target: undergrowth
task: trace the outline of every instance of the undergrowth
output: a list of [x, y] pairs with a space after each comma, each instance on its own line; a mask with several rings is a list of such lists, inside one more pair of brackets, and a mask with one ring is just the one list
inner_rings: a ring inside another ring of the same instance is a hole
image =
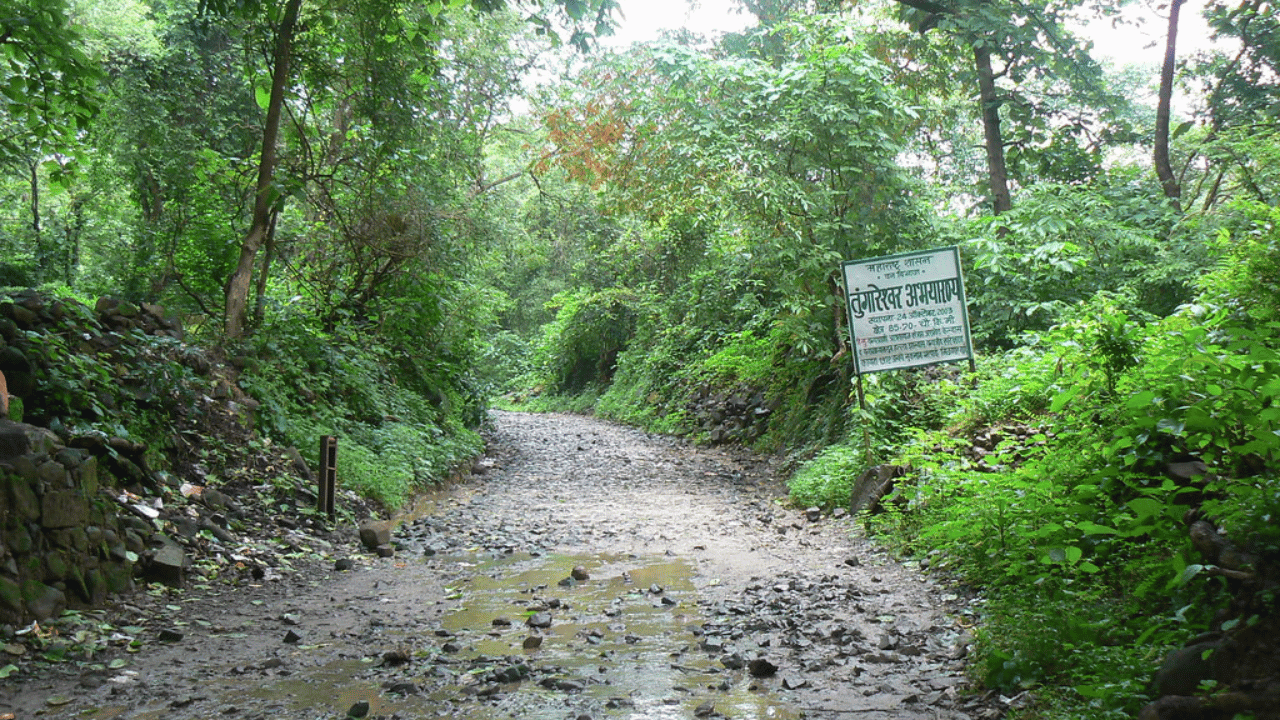
[[[893, 420], [909, 397], [903, 389], [888, 401], [877, 389], [894, 380], [877, 380], [858, 430], [802, 467], [791, 481], [792, 497], [799, 505], [847, 503], [850, 480], [872, 463], [895, 462], [909, 469], [879, 513], [863, 518], [870, 531], [898, 552], [929, 557], [932, 567], [982, 592], [973, 672], [983, 686], [1010, 696], [1029, 689], [1034, 700], [1016, 716], [1044, 718], [1132, 718], [1151, 697], [1147, 686], [1167, 651], [1211, 628], [1230, 597], [1222, 577], [1215, 577], [1188, 539], [1188, 518], [1207, 517], [1255, 555], [1280, 552], [1280, 480], [1275, 469], [1280, 461], [1280, 299], [1270, 270], [1277, 266], [1275, 210], [1261, 210], [1253, 234], [1220, 243], [1224, 259], [1217, 271], [1201, 280], [1198, 300], [1159, 320], [1142, 312], [1132, 295], [1100, 293], [1061, 313], [1059, 324], [1024, 338], [1017, 348], [983, 358], [977, 374], [935, 394], [936, 412], [905, 418], [906, 431]], [[1204, 462], [1206, 474], [1186, 482], [1167, 472], [1171, 463]], [[994, 448], [975, 449], [975, 435], [1001, 437]], [[886, 433], [899, 435], [895, 446], [877, 442]], [[1027, 428], [1025, 435], [1005, 431], [1014, 425]]]
[[253, 349], [256, 360], [242, 373], [241, 384], [262, 403], [257, 413], [259, 429], [282, 443], [305, 449], [318, 448], [321, 436], [332, 435], [338, 438], [337, 468], [339, 483], [392, 509], [404, 503], [412, 494], [444, 479], [449, 473], [481, 452], [483, 443], [476, 429], [464, 422], [477, 414], [471, 407], [476, 401], [453, 375], [431, 371], [430, 358], [417, 358], [396, 354], [365, 337], [359, 342], [340, 333], [323, 333], [304, 320], [286, 317], [256, 340]]

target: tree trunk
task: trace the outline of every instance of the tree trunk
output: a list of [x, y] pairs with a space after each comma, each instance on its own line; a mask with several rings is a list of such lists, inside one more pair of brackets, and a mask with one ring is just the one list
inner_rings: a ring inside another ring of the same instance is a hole
[[287, 0], [282, 20], [277, 32], [271, 92], [264, 125], [263, 139], [251, 226], [242, 242], [238, 265], [227, 283], [225, 313], [225, 334], [228, 339], [243, 335], [255, 258], [270, 229], [274, 199], [271, 192], [277, 156], [276, 149], [285, 89], [288, 80], [292, 41], [302, 0]]
[[1171, 103], [1176, 62], [1176, 43], [1180, 9], [1185, 0], [1171, 0], [1170, 7], [1165, 54], [1162, 69], [1155, 129], [1154, 148], [1154, 164], [1165, 196], [1173, 202], [1174, 206], [1180, 209], [1181, 186], [1173, 170], [1169, 155]]
[[988, 181], [993, 213], [999, 215], [1010, 210], [1012, 206], [1001, 131], [999, 110], [1000, 104], [997, 93], [989, 49], [980, 42], [974, 45], [974, 56], [978, 77], [985, 143], [988, 166]]
[[86, 223], [84, 210], [88, 197], [77, 193], [72, 195], [68, 213], [69, 217], [65, 229], [66, 246], [60, 256], [63, 262], [62, 271], [62, 280], [69, 286], [73, 285], [76, 277], [81, 251], [81, 241]]
[[268, 231], [266, 235], [262, 262], [256, 285], [253, 321], [254, 327], [261, 327], [265, 314], [265, 296], [270, 267], [275, 253], [275, 231], [279, 213], [273, 213]]
[[40, 210], [40, 199], [38, 169], [40, 165], [35, 161], [30, 161], [29, 166], [30, 202], [31, 224], [35, 248], [36, 264], [35, 272], [40, 282], [45, 280], [43, 272], [46, 265], [47, 251], [44, 245], [44, 241]]

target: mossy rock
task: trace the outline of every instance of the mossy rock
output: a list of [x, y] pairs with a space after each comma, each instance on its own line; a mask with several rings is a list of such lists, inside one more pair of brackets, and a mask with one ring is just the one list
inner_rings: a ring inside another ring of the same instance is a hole
[[0, 577], [0, 622], [16, 623], [21, 619], [23, 610], [23, 599], [21, 589], [17, 582], [7, 577]]
[[30, 580], [22, 584], [22, 602], [29, 614], [39, 621], [46, 621], [58, 617], [66, 607], [66, 597], [62, 591], [38, 581]]
[[72, 569], [63, 554], [57, 551], [52, 551], [45, 554], [44, 560], [45, 570], [44, 578], [48, 582], [58, 581], [67, 579], [71, 573]]
[[0, 479], [0, 493], [7, 497], [10, 503], [10, 510], [20, 522], [30, 522], [39, 519], [41, 510], [39, 499], [28, 481], [22, 477], [14, 475], [8, 475]]
[[133, 588], [132, 575], [132, 565], [125, 563], [112, 563], [100, 568], [106, 591], [111, 594], [118, 594], [127, 592]]

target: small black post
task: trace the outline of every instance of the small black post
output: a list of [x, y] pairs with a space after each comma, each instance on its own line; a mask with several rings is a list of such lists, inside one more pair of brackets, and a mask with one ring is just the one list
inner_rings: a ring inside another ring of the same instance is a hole
[[320, 440], [320, 467], [318, 479], [319, 490], [318, 495], [317, 510], [324, 512], [332, 520], [335, 516], [336, 465], [337, 441], [336, 436], [322, 436]]

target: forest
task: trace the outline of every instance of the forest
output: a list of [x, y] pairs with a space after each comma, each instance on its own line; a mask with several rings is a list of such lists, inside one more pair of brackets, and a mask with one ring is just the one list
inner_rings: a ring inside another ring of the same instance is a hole
[[[975, 592], [976, 682], [1008, 696], [1032, 688], [1037, 700], [1014, 717], [1130, 718], [1160, 693], [1151, 680], [1168, 652], [1208, 633], [1243, 644], [1277, 629], [1280, 481], [1280, 10], [1267, 0], [1133, 4], [1120, 0], [738, 0], [751, 26], [711, 38], [684, 31], [627, 47], [603, 42], [625, 20], [616, 0], [0, 0], [0, 295], [32, 288], [92, 305], [101, 297], [159, 305], [181, 317], [190, 342], [218, 349], [239, 371], [239, 386], [257, 400], [256, 431], [280, 444], [311, 448], [322, 434], [342, 436], [341, 476], [368, 497], [393, 508], [477, 452], [488, 407], [585, 412], [703, 443], [734, 443], [785, 456], [796, 506], [847, 507], [858, 476], [891, 465], [900, 476], [862, 524], [885, 545]], [[954, 245], [964, 267], [975, 362], [854, 376], [841, 262]], [[106, 428], [163, 445], [167, 420], [152, 405], [112, 410], [97, 401], [118, 369], [83, 358], [42, 365], [39, 394], [14, 393], [11, 417], [68, 428]], [[1190, 688], [1204, 717], [1269, 717], [1250, 681], [1280, 653], [1274, 641], [1227, 671], [1202, 652]], [[1162, 64], [1119, 66], [1100, 57], [1082, 29], [1090, 22], [1142, 23], [1162, 36]], [[1181, 51], [1180, 14], [1201, 12], [1216, 41], [1209, 50]], [[68, 351], [54, 342], [39, 349], [48, 360]]]

